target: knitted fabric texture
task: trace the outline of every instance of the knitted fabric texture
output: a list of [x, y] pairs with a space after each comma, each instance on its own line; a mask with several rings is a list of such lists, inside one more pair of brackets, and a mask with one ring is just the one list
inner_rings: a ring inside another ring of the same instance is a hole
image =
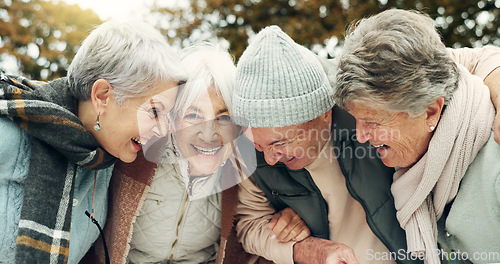
[[332, 96], [333, 92], [325, 72], [315, 54], [304, 47], [296, 43], [277, 26], [270, 26], [260, 31], [244, 52], [237, 65], [236, 87], [233, 96], [233, 107], [234, 119], [237, 124], [247, 127], [280, 127], [303, 123], [312, 120], [331, 109], [334, 104]]
[[0, 116], [9, 118], [28, 132], [32, 139], [32, 152], [30, 164], [25, 186], [24, 199], [19, 224], [16, 253], [16, 263], [66, 263], [69, 251], [69, 243], [74, 181], [77, 165], [92, 169], [98, 169], [108, 167], [114, 163], [115, 158], [100, 148], [92, 135], [88, 132], [75, 114], [76, 101], [69, 92], [67, 79], [63, 78], [47, 83], [30, 81], [22, 77], [12, 77], [1, 74], [0, 87]]

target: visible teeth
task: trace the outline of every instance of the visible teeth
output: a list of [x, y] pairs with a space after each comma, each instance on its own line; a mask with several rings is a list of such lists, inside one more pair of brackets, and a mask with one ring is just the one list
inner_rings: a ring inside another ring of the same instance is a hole
[[216, 148], [205, 148], [193, 145], [194, 148], [199, 152], [205, 155], [214, 155], [223, 147], [221, 146], [220, 146]]
[[132, 140], [138, 144], [141, 145], [143, 145], [147, 142], [143, 142], [139, 139], [135, 137], [133, 137]]
[[384, 146], [386, 145], [383, 144], [379, 145], [372, 145], [376, 148], [379, 148]]

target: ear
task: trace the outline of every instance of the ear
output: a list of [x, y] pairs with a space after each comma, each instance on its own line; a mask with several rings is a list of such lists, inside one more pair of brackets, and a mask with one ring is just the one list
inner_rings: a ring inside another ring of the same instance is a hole
[[444, 97], [439, 97], [429, 106], [428, 107], [426, 111], [426, 123], [429, 127], [431, 126], [436, 127], [439, 121], [444, 105]]
[[100, 114], [104, 113], [111, 100], [112, 96], [113, 88], [111, 84], [107, 81], [103, 79], [97, 79], [99, 80], [95, 81], [92, 87], [91, 95], [91, 99], [96, 113]]

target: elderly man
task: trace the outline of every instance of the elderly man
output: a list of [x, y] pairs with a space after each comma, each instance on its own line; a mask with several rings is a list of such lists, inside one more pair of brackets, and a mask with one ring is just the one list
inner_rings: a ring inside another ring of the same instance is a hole
[[[332, 89], [321, 63], [313, 53], [296, 43], [275, 25], [262, 30], [244, 52], [237, 66], [237, 85], [234, 96], [233, 112], [236, 122], [246, 128], [245, 134], [260, 152], [257, 170], [251, 178], [240, 185], [237, 231], [239, 239], [246, 251], [264, 257], [277, 263], [368, 263], [421, 263], [421, 260], [407, 253], [405, 234], [398, 223], [390, 188], [392, 181], [393, 170], [384, 166], [378, 156], [375, 148], [357, 141], [355, 135], [355, 120], [346, 112], [335, 106], [331, 97]], [[456, 60], [477, 60], [468, 67], [470, 71], [492, 71], [500, 65], [499, 50], [488, 50], [481, 53], [471, 50], [452, 53]], [[295, 211], [308, 226], [312, 236], [300, 241], [281, 242], [282, 238], [273, 238], [269, 222], [283, 230], [294, 230], [285, 241], [298, 235], [292, 223], [296, 223]], [[334, 81], [336, 66], [327, 62], [323, 62], [330, 77]], [[276, 213], [281, 217], [278, 223], [272, 218]], [[498, 75], [491, 74], [485, 82]], [[491, 54], [498, 56], [493, 61]]]

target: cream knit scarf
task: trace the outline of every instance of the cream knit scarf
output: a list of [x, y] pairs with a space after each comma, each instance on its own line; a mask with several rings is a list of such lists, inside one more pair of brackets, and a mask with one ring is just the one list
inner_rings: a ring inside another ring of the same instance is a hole
[[435, 264], [440, 263], [437, 245], [437, 221], [441, 217], [446, 204], [452, 201], [457, 194], [460, 182], [470, 164], [474, 159], [479, 151], [488, 140], [491, 134], [492, 123], [494, 116], [494, 109], [490, 100], [489, 91], [480, 78], [473, 76], [464, 68], [459, 65], [460, 80], [458, 87], [446, 109], [443, 113], [425, 154], [416, 164], [409, 168], [397, 168], [391, 190], [394, 197], [397, 216], [401, 226], [406, 232], [408, 251], [415, 256], [425, 257], [425, 263]]

